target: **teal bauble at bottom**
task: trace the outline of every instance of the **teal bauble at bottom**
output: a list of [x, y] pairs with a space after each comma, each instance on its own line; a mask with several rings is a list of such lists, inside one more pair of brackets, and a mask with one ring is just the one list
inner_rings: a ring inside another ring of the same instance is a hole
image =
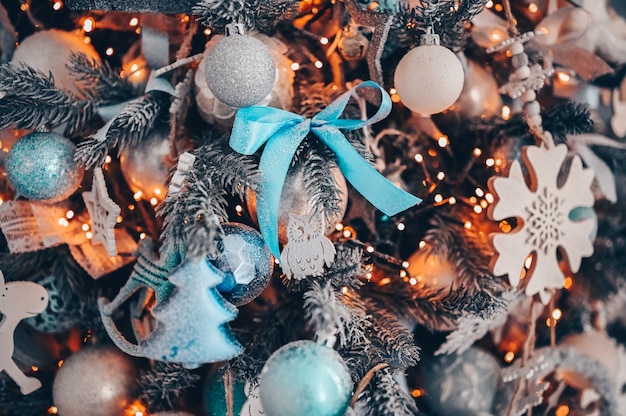
[[[205, 386], [203, 396], [203, 400], [207, 416], [223, 416], [228, 415], [228, 413], [225, 388], [223, 376], [218, 374], [218, 375], [208, 380]], [[232, 391], [233, 403], [233, 416], [240, 416], [242, 408], [247, 399], [244, 390], [244, 386], [241, 382], [233, 381]]]
[[76, 191], [80, 185], [83, 177], [83, 167], [73, 160], [76, 147], [70, 140], [60, 135], [48, 132], [35, 132], [27, 135], [18, 140], [12, 147], [7, 156], [5, 164], [6, 172], [9, 181], [18, 194], [28, 199], [50, 203], [56, 202], [66, 199]]
[[311, 341], [297, 341], [288, 344], [277, 350], [267, 361], [260, 375], [260, 399], [266, 415], [271, 416], [292, 416], [296, 415], [319, 416], [343, 416], [346, 411], [351, 397], [352, 385], [350, 374], [341, 356], [334, 350]]

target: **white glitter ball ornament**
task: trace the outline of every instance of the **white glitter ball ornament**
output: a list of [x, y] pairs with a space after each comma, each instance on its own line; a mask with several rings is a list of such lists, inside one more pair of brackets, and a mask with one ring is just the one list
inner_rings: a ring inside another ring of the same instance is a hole
[[222, 102], [233, 107], [246, 107], [259, 103], [271, 92], [276, 76], [276, 67], [269, 50], [260, 40], [243, 34], [243, 25], [227, 25], [227, 36], [210, 50], [203, 61], [207, 85], [216, 98]]
[[18, 64], [23, 63], [47, 74], [52, 73], [56, 87], [76, 93], [82, 89], [83, 85], [71, 76], [68, 67], [72, 53], [83, 53], [91, 60], [100, 61], [99, 55], [91, 44], [85, 43], [85, 37], [72, 32], [53, 29], [37, 32], [23, 40], [15, 51], [11, 64]]
[[423, 114], [435, 114], [443, 111], [453, 104], [461, 94], [464, 82], [464, 71], [461, 63], [454, 53], [439, 44], [439, 36], [431, 33], [422, 35], [422, 44], [408, 52], [400, 61], [396, 69], [394, 77], [395, 88], [403, 104], [412, 111]]

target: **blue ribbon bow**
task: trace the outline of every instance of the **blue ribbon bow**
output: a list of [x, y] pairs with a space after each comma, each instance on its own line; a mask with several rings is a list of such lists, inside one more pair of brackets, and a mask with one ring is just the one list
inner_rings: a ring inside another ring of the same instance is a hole
[[[239, 109], [235, 118], [229, 145], [237, 152], [248, 155], [255, 153], [262, 145], [267, 143], [260, 159], [259, 169], [263, 175], [258, 192], [257, 201], [257, 211], [260, 230], [270, 249], [276, 258], [280, 258], [278, 242], [278, 214], [281, 193], [287, 172], [297, 148], [307, 135], [311, 131], [336, 154], [338, 166], [351, 185], [376, 207], [387, 215], [392, 216], [421, 202], [420, 199], [402, 190], [390, 182], [370, 165], [351, 145], [340, 130], [356, 130], [377, 122], [385, 118], [391, 112], [391, 100], [386, 91], [373, 81], [366, 81], [339, 97], [327, 107], [311, 119], [283, 110], [262, 106], [252, 106]], [[377, 88], [381, 91], [382, 101], [378, 110], [371, 118], [364, 120], [339, 119], [354, 92], [365, 87]]]

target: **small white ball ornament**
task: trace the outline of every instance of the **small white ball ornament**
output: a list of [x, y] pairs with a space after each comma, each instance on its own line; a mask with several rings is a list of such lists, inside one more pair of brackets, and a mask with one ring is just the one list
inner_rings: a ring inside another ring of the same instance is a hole
[[100, 57], [92, 45], [84, 42], [84, 37], [72, 32], [53, 29], [37, 32], [23, 40], [15, 51], [11, 63], [16, 64], [22, 63], [46, 73], [52, 73], [56, 87], [76, 93], [82, 89], [83, 85], [72, 77], [67, 66], [70, 62], [71, 53], [83, 53], [91, 60], [100, 61]]
[[401, 60], [396, 69], [394, 77], [395, 88], [403, 104], [412, 111], [423, 114], [434, 114], [444, 111], [458, 99], [463, 88], [464, 80], [464, 73], [462, 64], [452, 51], [440, 45], [439, 36], [430, 32], [433, 30], [429, 29], [428, 34], [422, 35], [421, 45], [408, 52]]
[[276, 76], [276, 67], [269, 50], [261, 41], [253, 37], [244, 35], [243, 25], [234, 24], [226, 26], [227, 36], [207, 52], [206, 59], [203, 60], [207, 86], [217, 99], [226, 104], [233, 107], [246, 107], [259, 103], [271, 92]]

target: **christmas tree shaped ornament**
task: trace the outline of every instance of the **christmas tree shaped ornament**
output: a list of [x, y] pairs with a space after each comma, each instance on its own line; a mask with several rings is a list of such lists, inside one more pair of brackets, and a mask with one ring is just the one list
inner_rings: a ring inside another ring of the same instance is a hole
[[109, 197], [104, 178], [103, 172], [101, 168], [95, 168], [91, 192], [83, 192], [83, 198], [86, 206], [91, 218], [93, 231], [92, 244], [100, 242], [104, 245], [110, 257], [114, 257], [117, 253], [115, 234], [114, 229], [121, 211], [121, 208]]
[[274, 259], [267, 245], [258, 231], [251, 227], [236, 223], [228, 223], [221, 226], [225, 234], [220, 241], [221, 252], [213, 262], [217, 268], [225, 274], [225, 278], [217, 287], [227, 301], [237, 306], [247, 304], [255, 298], [265, 289], [272, 275], [274, 264]]
[[271, 92], [277, 75], [276, 67], [268, 48], [259, 40], [244, 34], [245, 30], [243, 24], [228, 24], [226, 28], [226, 37], [208, 51], [204, 63], [204, 70], [208, 87], [218, 100], [232, 107], [245, 107], [254, 105], [259, 103]]
[[284, 246], [281, 256], [282, 268], [288, 279], [294, 278], [298, 280], [304, 279], [308, 276], [321, 276], [324, 271], [324, 265], [329, 266], [333, 263], [336, 251], [333, 243], [323, 234], [324, 228], [324, 215], [314, 212], [304, 216], [290, 214], [287, 232], [288, 238], [288, 243]]
[[55, 133], [45, 132], [36, 132], [27, 135], [18, 140], [11, 148], [5, 162], [6, 173], [10, 183], [20, 195], [28, 199], [50, 203], [58, 202], [67, 198], [76, 191], [82, 181], [84, 170], [74, 160], [76, 146], [68, 139]]
[[196, 368], [202, 364], [230, 359], [241, 353], [243, 349], [231, 333], [225, 323], [234, 319], [237, 314], [237, 309], [223, 299], [215, 287], [223, 281], [225, 276], [207, 261], [201, 260], [186, 260], [168, 276], [168, 281], [176, 287], [166, 299], [154, 306], [152, 313], [156, 321], [155, 329], [144, 338], [140, 339], [137, 344], [132, 344], [116, 329], [108, 327], [108, 333], [119, 348], [130, 355], [144, 357], [162, 361], [181, 363], [188, 368]]
[[394, 85], [403, 104], [412, 111], [427, 115], [442, 112], [453, 104], [459, 97], [463, 88], [464, 80], [464, 72], [462, 64], [453, 52], [440, 45], [439, 35], [433, 33], [432, 27], [429, 27], [426, 34], [422, 35], [420, 45], [407, 53], [399, 62], [394, 75]]
[[272, 354], [264, 366], [260, 375], [259, 394], [263, 409], [267, 416], [290, 416], [297, 415], [320, 416], [343, 416], [347, 410], [352, 390], [352, 382], [349, 371], [340, 355], [333, 349], [308, 340], [292, 342], [283, 346]]
[[43, 384], [36, 378], [26, 376], [13, 360], [14, 346], [14, 332], [19, 322], [23, 319], [35, 316], [43, 312], [48, 304], [48, 293], [44, 287], [36, 283], [27, 281], [5, 282], [3, 274], [0, 270], [0, 312], [3, 316], [0, 322], [0, 371], [4, 371], [19, 387], [22, 394], [27, 395], [40, 388]]

